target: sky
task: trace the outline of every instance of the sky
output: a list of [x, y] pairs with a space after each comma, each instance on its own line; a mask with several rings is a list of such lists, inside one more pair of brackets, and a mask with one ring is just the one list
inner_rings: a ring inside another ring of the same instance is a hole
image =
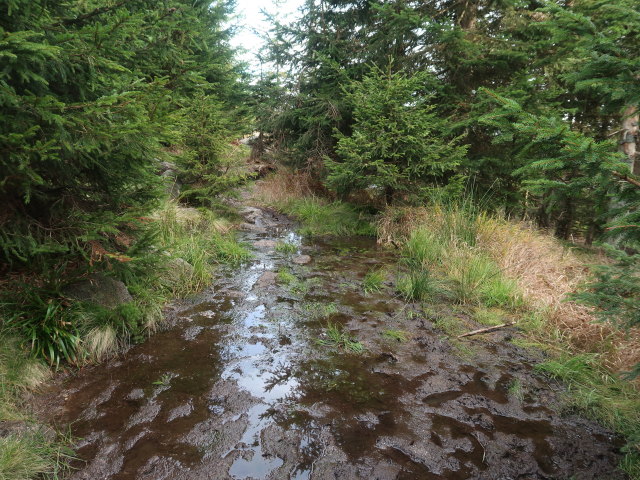
[[260, 64], [256, 56], [264, 42], [259, 35], [268, 33], [269, 25], [260, 11], [264, 10], [271, 14], [275, 14], [279, 21], [292, 20], [297, 13], [299, 7], [303, 4], [303, 0], [265, 0], [261, 1], [249, 0], [236, 0], [236, 14], [238, 18], [237, 22], [240, 27], [237, 33], [231, 42], [232, 46], [247, 49], [246, 53], [239, 55], [241, 60], [247, 61], [250, 65], [250, 70], [255, 73], [260, 73]]

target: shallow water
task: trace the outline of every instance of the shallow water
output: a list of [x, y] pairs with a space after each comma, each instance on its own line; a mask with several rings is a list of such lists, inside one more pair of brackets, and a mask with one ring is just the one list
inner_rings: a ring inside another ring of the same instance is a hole
[[[318, 240], [300, 238], [287, 220], [263, 211], [258, 230], [241, 233], [245, 242], [256, 245], [254, 258], [239, 269], [222, 273], [212, 287], [188, 303], [175, 308], [171, 327], [105, 365], [85, 369], [53, 387], [41, 400], [48, 418], [60, 425], [71, 424], [80, 458], [73, 479], [358, 479], [547, 479], [556, 478], [605, 479], [625, 478], [614, 470], [618, 459], [615, 440], [607, 431], [585, 420], [557, 413], [556, 386], [533, 374], [526, 354], [496, 335], [493, 342], [474, 341], [475, 355], [462, 358], [424, 316], [410, 314], [411, 308], [393, 296], [391, 289], [367, 297], [361, 290], [361, 280], [370, 268], [394, 264], [393, 254], [365, 238]], [[319, 345], [327, 322], [340, 323], [366, 346], [365, 354], [355, 354]], [[298, 245], [299, 252], [312, 256], [310, 265], [294, 265], [291, 255], [276, 253], [272, 240], [284, 240]], [[274, 273], [285, 266], [300, 279], [295, 285], [277, 285]], [[389, 328], [406, 330], [411, 340], [402, 343], [385, 339], [380, 333]], [[522, 386], [523, 396], [513, 396], [508, 390], [516, 379]]]

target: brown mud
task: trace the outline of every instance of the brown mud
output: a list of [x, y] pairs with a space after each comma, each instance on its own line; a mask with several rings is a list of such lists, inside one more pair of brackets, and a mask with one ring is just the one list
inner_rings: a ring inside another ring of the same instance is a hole
[[[255, 248], [254, 259], [238, 269], [221, 273], [212, 287], [187, 303], [172, 308], [170, 327], [106, 364], [84, 369], [58, 382], [37, 400], [42, 417], [59, 426], [71, 425], [79, 459], [70, 478], [90, 480], [233, 479], [612, 479], [625, 478], [615, 467], [619, 459], [616, 439], [605, 429], [589, 421], [559, 412], [560, 387], [533, 373], [531, 356], [505, 340], [506, 331], [467, 341], [474, 346], [473, 355], [462, 356], [428, 320], [396, 297], [388, 284], [381, 293], [364, 295], [361, 281], [370, 269], [394, 265], [393, 255], [365, 237], [324, 240], [300, 238], [289, 221], [265, 210], [245, 209], [248, 222], [241, 237]], [[328, 321], [341, 324], [367, 347], [364, 353], [356, 354], [318, 344]], [[276, 271], [285, 267], [299, 279], [288, 285], [279, 285]], [[278, 253], [274, 247], [279, 239], [298, 245], [297, 254]], [[403, 343], [380, 334], [387, 329], [404, 330], [410, 339]], [[304, 266], [292, 260], [299, 255], [309, 255], [312, 261]]]

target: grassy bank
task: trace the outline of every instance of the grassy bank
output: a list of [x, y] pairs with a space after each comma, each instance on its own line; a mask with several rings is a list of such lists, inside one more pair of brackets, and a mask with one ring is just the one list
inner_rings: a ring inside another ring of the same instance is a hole
[[526, 225], [494, 218], [484, 214], [471, 205], [441, 205], [424, 208], [388, 208], [378, 219], [378, 239], [401, 246], [401, 263], [405, 266], [396, 287], [407, 300], [431, 305], [446, 301], [451, 302], [460, 314], [440, 317], [435, 313], [435, 324], [464, 350], [477, 339], [462, 341], [454, 337], [465, 331], [515, 320], [518, 333], [512, 341], [520, 346], [546, 351], [548, 360], [536, 367], [538, 371], [563, 381], [567, 387], [563, 408], [596, 420], [624, 436], [628, 442], [621, 468], [633, 478], [640, 478], [640, 397], [635, 384], [620, 377], [640, 361], [640, 337], [637, 331], [622, 331], [611, 325], [597, 322], [592, 310], [567, 299], [590, 275], [588, 263], [603, 263], [597, 252], [581, 253]]
[[18, 339], [5, 337], [0, 339], [0, 427], [3, 431], [3, 435], [0, 439], [0, 478], [8, 480], [22, 480], [34, 478], [56, 478], [67, 469], [67, 463], [73, 453], [68, 446], [68, 439], [61, 434], [37, 423], [30, 417], [24, 398], [25, 394], [41, 386], [51, 375], [50, 369], [37, 359], [27, 357], [20, 347]]
[[73, 299], [66, 294], [64, 278], [53, 278], [51, 282], [39, 282], [28, 287], [18, 282], [4, 290], [0, 307], [3, 328], [0, 334], [0, 426], [7, 432], [0, 440], [0, 480], [19, 480], [37, 478], [55, 478], [64, 470], [69, 454], [69, 439], [36, 422], [31, 416], [23, 398], [46, 382], [52, 374], [51, 366], [79, 365], [104, 361], [129, 344], [141, 341], [161, 326], [163, 306], [173, 298], [186, 296], [202, 289], [211, 282], [213, 272], [217, 265], [236, 265], [249, 257], [249, 251], [237, 242], [230, 221], [207, 209], [185, 208], [173, 202], [165, 202], [145, 224], [145, 231], [141, 232], [139, 250], [132, 244], [125, 258], [115, 259], [104, 274], [125, 284], [133, 299], [111, 308]]

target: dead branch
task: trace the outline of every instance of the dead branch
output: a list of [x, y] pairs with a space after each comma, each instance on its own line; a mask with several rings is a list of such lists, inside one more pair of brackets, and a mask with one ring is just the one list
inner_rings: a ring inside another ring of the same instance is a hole
[[626, 175], [616, 172], [612, 172], [614, 176], [615, 176], [634, 185], [635, 186], [640, 188], [640, 181], [637, 180]]
[[506, 323], [486, 328], [475, 330], [458, 336], [457, 338], [461, 338], [475, 335], [487, 333], [491, 332], [516, 324], [516, 321]]

